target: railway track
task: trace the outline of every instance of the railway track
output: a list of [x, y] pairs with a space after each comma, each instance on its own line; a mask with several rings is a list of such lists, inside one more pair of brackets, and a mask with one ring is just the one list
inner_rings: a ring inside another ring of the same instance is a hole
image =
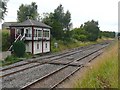
[[[100, 50], [106, 47], [107, 46], [103, 47], [90, 54], [83, 57], [84, 58], [79, 58], [75, 60], [70, 62], [66, 65], [59, 69], [49, 74], [44, 76], [33, 82], [32, 82], [25, 86], [20, 89], [21, 90], [30, 90], [32, 88], [50, 88], [50, 90], [54, 89], [55, 88], [60, 84], [70, 77], [72, 75], [82, 68], [83, 66], [84, 68], [84, 64], [81, 63], [80, 65], [76, 67], [72, 67], [71, 64], [72, 62], [79, 61], [83, 59], [87, 58], [87, 62], [86, 63], [91, 61], [102, 53], [103, 52], [99, 52]], [[61, 76], [59, 76], [65, 73], [63, 72], [68, 72], [69, 70], [72, 72], [70, 72], [65, 75], [62, 75], [65, 76], [61, 78], [60, 79]], [[57, 82], [55, 77], [59, 77], [59, 81], [58, 79]], [[94, 55], [91, 57], [89, 56]], [[71, 67], [73, 68], [68, 68]], [[46, 83], [47, 81], [47, 85]]]
[[13, 68], [20, 67], [31, 63], [33, 62], [27, 62], [14, 66], [8, 68], [4, 68], [0, 70], [0, 72], [8, 70]]
[[[18, 64], [14, 66], [12, 66], [5, 68], [1, 68], [0, 71], [5, 71], [13, 68], [20, 67], [24, 65], [31, 64], [32, 63], [36, 63], [36, 62], [41, 60], [51, 59], [51, 61], [57, 59], [62, 58], [66, 56], [68, 56], [74, 54], [78, 52], [81, 52], [79, 51], [76, 52], [74, 51], [82, 48], [75, 48], [75, 49], [70, 51], [66, 51], [64, 52], [51, 55], [46, 56], [41, 58], [40, 56], [40, 58], [36, 58], [29, 60], [24, 61], [22, 64]], [[47, 62], [43, 62], [42, 60], [41, 65], [42, 64], [46, 63]], [[81, 51], [82, 51], [82, 50], [81, 49]], [[59, 56], [60, 56], [60, 57], [59, 58]], [[40, 63], [40, 62], [39, 61], [39, 63]]]
[[[57, 56], [51, 56], [52, 59], [49, 60], [49, 61], [46, 61], [46, 62], [44, 61], [44, 62], [40, 62], [38, 63], [36, 61], [30, 61], [30, 62], [23, 63], [24, 64], [16, 65], [16, 66], [12, 66], [13, 67], [5, 68], [0, 70], [0, 72], [2, 72], [2, 75], [0, 75], [0, 78], [2, 78], [7, 76], [9, 76], [13, 74], [18, 73], [25, 70], [30, 69], [39, 66], [39, 65], [42, 65], [46, 63], [49, 63], [49, 62], [57, 59], [63, 58], [67, 56], [70, 56], [70, 55], [76, 54], [76, 53], [81, 52], [81, 50], [80, 51], [76, 51], [71, 53], [71, 52], [66, 54], [64, 53], [64, 54], [62, 54], [63, 55], [58, 57]], [[24, 66], [25, 68], [22, 68], [22, 69], [16, 71], [15, 68], [20, 68]], [[4, 74], [5, 71], [8, 71], [11, 70], [10, 73]], [[35, 65], [30, 66], [30, 64], [32, 64], [35, 63]], [[15, 71], [12, 71], [13, 68]], [[27, 66], [26, 68], [25, 66]], [[55, 57], [53, 58], [53, 57]], [[61, 54], [60, 55], [61, 55]], [[65, 54], [65, 55], [64, 55]], [[47, 57], [48, 58], [48, 57]], [[12, 71], [12, 72], [11, 71]]]
[[[63, 53], [59, 54], [63, 56], [59, 56], [59, 55], [55, 57], [56, 56], [49, 56], [45, 58], [47, 59], [49, 58], [50, 59], [47, 63], [50, 65], [54, 64], [54, 65], [57, 63], [52, 63], [51, 61], [55, 62], [54, 61], [54, 60], [57, 61], [60, 59], [62, 59], [69, 56], [73, 55], [73, 56], [80, 53], [84, 51], [84, 52], [88, 54], [83, 55], [83, 57], [80, 57], [74, 60], [70, 60], [69, 62], [64, 64], [65, 63], [59, 63], [60, 66], [61, 64], [60, 68], [56, 69], [58, 70], [51, 71], [51, 72], [44, 75], [39, 78], [32, 81], [24, 85], [21, 85], [22, 88], [20, 89], [24, 90], [36, 87], [38, 86], [37, 84], [38, 82], [38, 84], [42, 82], [43, 83], [44, 80], [45, 82], [47, 78], [48, 81], [51, 77], [52, 76], [56, 75], [56, 74], [60, 75], [60, 72], [67, 72], [66, 70], [68, 67], [68, 72], [66, 75], [63, 75], [67, 77], [63, 77], [52, 85], [53, 86], [49, 86], [50, 84], [49, 82], [48, 87], [52, 89], [53, 88], [55, 88], [61, 83], [72, 75], [83, 67], [84, 67], [84, 64], [91, 61], [92, 60], [96, 57], [100, 55], [103, 52], [99, 52], [109, 44], [107, 43], [102, 44], [104, 43], [101, 44], [97, 46], [98, 45], [96, 45], [89, 47], [81, 49], [83, 50], [79, 49], [76, 49], [79, 51], [74, 50], [74, 53], [72, 50], [71, 52], [62, 54]], [[38, 63], [38, 61], [33, 62], [36, 63], [36, 64], [26, 68], [13, 72], [2, 75], [1, 78], [6, 78], [8, 76], [15, 74], [24, 70], [24, 71], [28, 71], [26, 70], [29, 69], [37, 67], [41, 65], [41, 63]], [[32, 62], [27, 62], [27, 63], [23, 65], [30, 65], [34, 63]], [[10, 69], [11, 71], [12, 67], [8, 69], [7, 68], [0, 70], [3, 71], [1, 70], [5, 71]], [[15, 66], [14, 68], [21, 67], [23, 66], [21, 65], [17, 65], [19, 66]], [[91, 50], [94, 48], [95, 48], [95, 50]], [[72, 70], [70, 73], [69, 70]], [[69, 69], [71, 67], [73, 68]], [[80, 63], [83, 62], [85, 63]], [[45, 62], [44, 64], [46, 64]], [[41, 85], [42, 88], [42, 84]], [[44, 88], [44, 85], [43, 86]]]
[[[48, 58], [50, 59], [49, 61], [43, 61], [43, 62], [39, 62], [38, 64], [37, 61], [28, 61], [23, 63], [23, 64], [19, 64], [19, 65], [11, 66], [12, 67], [4, 68], [0, 70], [0, 72], [2, 72], [20, 67], [22, 67], [22, 66], [27, 66], [27, 65], [33, 64], [33, 63], [37, 63], [37, 65], [33, 65], [34, 66], [26, 67], [26, 68], [17, 71], [19, 71], [11, 72], [11, 73], [5, 74], [5, 75], [3, 74], [0, 76], [0, 78], [2, 78], [49, 62], [53, 60], [60, 59], [60, 58], [63, 58], [67, 56], [69, 56], [82, 51], [81, 50], [76, 52], [73, 52], [72, 51], [68, 53], [68, 52], [61, 53], [62, 54], [54, 55], [47, 57], [45, 59], [48, 59]], [[61, 57], [60, 55], [62, 55]], [[59, 56], [59, 57], [58, 56]], [[43, 58], [42, 58], [43, 59]], [[51, 59], [50, 58], [51, 58]]]
[[[76, 51], [76, 49], [69, 51], [69, 53], [68, 52], [61, 53], [56, 56], [54, 55], [47, 57], [45, 59], [48, 59], [49, 58], [49, 60], [48, 61], [39, 62], [38, 64], [37, 61], [28, 61], [28, 62], [25, 62], [23, 64], [15, 65], [15, 66], [12, 66], [7, 68], [4, 68], [0, 70], [0, 72], [2, 72], [2, 75], [0, 75], [0, 78], [6, 77], [6, 76], [9, 76], [13, 74], [15, 74], [28, 69], [30, 69], [46, 63], [48, 63], [54, 60], [61, 59], [68, 56], [73, 55], [80, 52], [82, 52], [85, 48], [84, 49], [80, 50], [80, 48], [77, 48], [78, 51]], [[24, 66], [25, 68], [22, 68], [22, 69], [16, 70], [15, 68], [20, 68]], [[93, 48], [93, 47], [87, 47], [86, 50], [92, 49], [91, 48]], [[30, 64], [32, 64], [35, 63], [35, 65], [30, 66]], [[12, 69], [16, 71], [12, 71]], [[3, 72], [7, 72], [7, 74]], [[7, 71], [10, 71], [10, 72], [7, 72]], [[26, 68], [25, 66], [27, 66]], [[73, 52], [73, 51], [75, 51]], [[62, 55], [60, 56], [60, 55]], [[11, 71], [10, 71], [11, 70]]]
[[[26, 85], [19, 90], [30, 90], [32, 88], [50, 88], [50, 90], [54, 89], [55, 88], [60, 84], [63, 82], [75, 73], [83, 67], [85, 66], [82, 64], [78, 65], [80, 66], [74, 67], [73, 68], [70, 64], [72, 63], [70, 63], [57, 70], [52, 72], [53, 73], [51, 73], [40, 78], [39, 79], [34, 81], [35, 82], [32, 82], [27, 85]], [[89, 62], [93, 59], [101, 54], [99, 53], [100, 54], [96, 54], [94, 57], [94, 58], [89, 58], [91, 59], [87, 60]], [[56, 82], [56, 78], [59, 77], [59, 78]], [[64, 72], [67, 72], [65, 75]]]
[[[38, 62], [37, 61], [49, 59], [53, 60], [61, 58], [67, 56], [74, 54], [75, 54], [74, 51], [79, 50], [83, 51], [89, 49], [93, 48], [93, 45], [92, 47], [90, 46], [87, 46], [83, 47], [75, 48], [69, 51], [65, 51], [60, 53], [56, 53], [52, 55], [49, 55], [44, 57], [44, 56], [39, 58], [35, 58], [30, 60], [23, 61], [23, 63], [13, 66], [12, 66], [5, 68], [1, 68], [0, 71], [4, 71], [7, 70], [18, 67], [28, 64], [36, 62], [34, 63]], [[43, 64], [47, 62], [46, 60], [46, 62], [44, 61], [45, 62], [42, 61], [41, 63]], [[74, 53], [71, 53], [72, 52]], [[76, 51], [76, 53], [77, 53], [77, 52]], [[66, 56], [66, 54], [67, 54], [67, 55]], [[59, 58], [59, 56], [60, 56], [60, 57]], [[39, 62], [39, 63], [40, 63], [40, 62]]]

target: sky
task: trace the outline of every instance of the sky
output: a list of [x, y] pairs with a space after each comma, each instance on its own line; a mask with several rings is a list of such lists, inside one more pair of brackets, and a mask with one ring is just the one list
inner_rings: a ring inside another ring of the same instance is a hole
[[36, 2], [36, 3], [38, 6], [38, 13], [41, 14], [45, 13], [54, 12], [54, 8], [55, 9], [61, 4], [63, 5], [65, 13], [68, 9], [70, 11], [71, 15], [71, 21], [73, 24], [73, 28], [80, 27], [81, 24], [85, 24], [83, 23], [86, 22], [93, 19], [93, 20], [98, 21], [100, 29], [100, 30], [105, 31], [118, 31], [118, 4], [119, 0], [9, 0], [7, 5], [8, 7], [8, 12], [6, 16], [5, 15], [5, 19], [2, 23], [4, 22], [17, 21], [17, 10], [18, 10], [20, 5], [23, 4], [31, 4], [31, 2]]

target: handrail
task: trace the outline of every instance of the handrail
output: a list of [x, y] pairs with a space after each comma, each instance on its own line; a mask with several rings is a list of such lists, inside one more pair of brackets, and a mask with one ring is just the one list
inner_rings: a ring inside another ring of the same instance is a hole
[[15, 42], [20, 38], [21, 34], [20, 34], [14, 42]]
[[[21, 34], [15, 39], [14, 43], [15, 42], [20, 38]], [[8, 50], [9, 52], [13, 46], [12, 44]]]
[[20, 40], [24, 40], [22, 39], [25, 38], [25, 34], [20, 38]]

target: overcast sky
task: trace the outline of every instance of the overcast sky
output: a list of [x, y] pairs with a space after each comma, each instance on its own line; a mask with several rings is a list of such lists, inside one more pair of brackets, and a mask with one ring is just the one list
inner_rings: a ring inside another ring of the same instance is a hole
[[8, 4], [8, 12], [6, 17], [5, 15], [5, 19], [4, 22], [15, 21], [17, 20], [17, 11], [22, 3], [25, 4], [31, 4], [31, 2], [36, 2], [38, 6], [38, 13], [43, 14], [41, 13], [48, 12], [53, 12], [55, 8], [56, 9], [58, 5], [62, 4], [64, 8], [64, 11], [69, 10], [71, 14], [71, 17], [74, 29], [76, 27], [78, 27], [85, 22], [92, 19], [99, 22], [99, 24], [100, 30], [105, 31], [118, 31], [118, 1], [120, 0], [9, 0]]

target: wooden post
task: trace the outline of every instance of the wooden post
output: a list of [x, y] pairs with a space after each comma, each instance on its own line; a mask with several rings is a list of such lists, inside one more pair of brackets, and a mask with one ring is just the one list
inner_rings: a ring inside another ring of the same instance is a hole
[[10, 39], [11, 45], [14, 41], [15, 39], [15, 28], [11, 27], [10, 28]]
[[44, 36], [43, 31], [43, 27], [42, 30], [42, 55], [43, 53], [43, 34]]
[[51, 35], [49, 31], [50, 42], [50, 53], [51, 51], [51, 36], [50, 35]]
[[34, 54], [34, 27], [32, 25], [32, 54]]

